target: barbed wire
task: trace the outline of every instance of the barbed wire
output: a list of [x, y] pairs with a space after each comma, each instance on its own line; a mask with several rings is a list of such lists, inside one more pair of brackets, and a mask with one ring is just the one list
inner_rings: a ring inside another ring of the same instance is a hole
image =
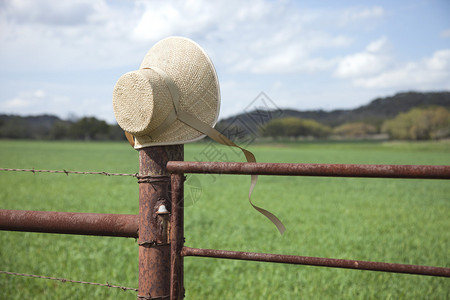
[[59, 173], [69, 175], [69, 174], [88, 175], [94, 175], [115, 176], [127, 176], [139, 178], [139, 177], [138, 173], [131, 174], [127, 173], [120, 173], [98, 172], [91, 172], [69, 171], [64, 169], [62, 170], [48, 170], [28, 169], [4, 168], [0, 168], [0, 171], [9, 171], [22, 172], [43, 173]]
[[120, 286], [110, 284], [107, 282], [106, 284], [91, 282], [81, 281], [71, 280], [64, 278], [58, 278], [46, 276], [30, 274], [19, 273], [13, 272], [4, 271], [0, 270], [0, 274], [3, 274], [15, 276], [19, 276], [44, 279], [59, 281], [64, 283], [67, 282], [74, 283], [83, 284], [113, 288], [118, 288], [123, 290], [124, 291], [128, 291], [128, 290], [137, 292], [138, 290], [139, 289]]

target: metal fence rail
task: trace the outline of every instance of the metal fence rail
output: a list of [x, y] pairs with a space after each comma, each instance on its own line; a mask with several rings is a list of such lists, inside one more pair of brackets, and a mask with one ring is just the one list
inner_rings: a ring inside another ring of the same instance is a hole
[[389, 263], [339, 259], [247, 252], [192, 248], [180, 245], [183, 241], [183, 186], [179, 184], [186, 173], [222, 174], [275, 175], [298, 176], [352, 177], [428, 179], [450, 179], [450, 166], [412, 165], [366, 165], [344, 164], [293, 164], [271, 163], [245, 163], [223, 162], [197, 162], [169, 161], [166, 168], [172, 173], [172, 200], [173, 204], [172, 211], [172, 226], [177, 228], [172, 234], [172, 243], [178, 242], [172, 245], [172, 258], [170, 288], [172, 299], [181, 299], [183, 288], [183, 257], [193, 256], [281, 263], [364, 270], [446, 277], [450, 277], [450, 268]]
[[189, 256], [210, 257], [215, 258], [231, 259], [266, 262], [316, 266], [375, 271], [410, 274], [434, 276], [450, 277], [450, 268], [435, 267], [390, 263], [353, 260], [327, 258], [300, 256], [261, 253], [232, 251], [183, 247], [181, 253], [182, 257]]
[[123, 237], [138, 238], [138, 215], [107, 214], [85, 213], [61, 212], [35, 211], [13, 210], [0, 210], [0, 230], [49, 233], [72, 234], [83, 235]]
[[[119, 173], [60, 171], [25, 169], [0, 169], [0, 171], [13, 171], [76, 174], [92, 174], [137, 177], [139, 185], [139, 215], [51, 212], [8, 210], [0, 210], [0, 230], [125, 237], [139, 238], [139, 280], [138, 299], [182, 299], [184, 295], [184, 276], [183, 263], [184, 257], [195, 256], [305, 265], [400, 273], [446, 277], [450, 277], [450, 268], [340, 259], [221, 250], [184, 247], [184, 173], [271, 175], [302, 176], [389, 178], [430, 179], [450, 179], [450, 166], [414, 165], [366, 165], [344, 164], [296, 164], [262, 163], [200, 162], [183, 162], [183, 145], [146, 147], [140, 151], [140, 170], [138, 174], [123, 174]], [[6, 274], [67, 281], [66, 279], [2, 271]], [[118, 287], [128, 291], [137, 289], [94, 283], [101, 286]], [[77, 281], [69, 281], [78, 283], [93, 283]]]
[[260, 175], [310, 176], [337, 177], [358, 177], [381, 178], [404, 178], [427, 179], [450, 179], [450, 166], [440, 165], [387, 165], [365, 164], [305, 164], [283, 163], [249, 163], [227, 162], [199, 162], [177, 161], [172, 161], [167, 164], [168, 171], [174, 173], [196, 173], [219, 174], [237, 174]]

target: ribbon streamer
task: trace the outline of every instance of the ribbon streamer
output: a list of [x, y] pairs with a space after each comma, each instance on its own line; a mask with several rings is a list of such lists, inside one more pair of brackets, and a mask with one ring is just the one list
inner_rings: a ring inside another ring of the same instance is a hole
[[[148, 134], [149, 137], [156, 136], [164, 130], [177, 119], [182, 122], [191, 127], [208, 136], [215, 141], [221, 144], [238, 148], [243, 152], [248, 163], [255, 163], [256, 159], [253, 153], [239, 146], [234, 143], [221, 133], [188, 112], [181, 110], [179, 101], [180, 97], [178, 89], [174, 81], [162, 70], [156, 67], [151, 67], [143, 69], [151, 69], [158, 73], [163, 79], [169, 90], [172, 100], [174, 106], [174, 110], [166, 118], [161, 125]], [[272, 213], [254, 204], [251, 199], [252, 193], [256, 185], [258, 179], [258, 175], [251, 175], [251, 184], [249, 190], [248, 199], [253, 208], [269, 219], [277, 228], [281, 235], [285, 232], [285, 227], [281, 221]], [[125, 132], [127, 139], [134, 148], [134, 138], [130, 133]]]

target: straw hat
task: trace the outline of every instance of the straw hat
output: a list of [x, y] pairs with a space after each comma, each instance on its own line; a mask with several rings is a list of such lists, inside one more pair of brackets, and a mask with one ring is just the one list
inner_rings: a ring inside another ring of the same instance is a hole
[[[219, 116], [220, 100], [220, 94], [217, 74], [211, 61], [203, 49], [190, 39], [179, 37], [170, 37], [160, 41], [151, 48], [144, 58], [139, 70], [127, 73], [120, 77], [114, 88], [113, 95], [113, 107], [116, 120], [121, 128], [135, 137], [135, 149], [151, 146], [181, 144], [192, 142], [203, 138], [205, 135], [193, 127], [190, 121], [199, 121], [213, 128]], [[187, 120], [182, 118], [187, 116]]]
[[[116, 119], [121, 128], [126, 132], [130, 143], [137, 149], [150, 146], [182, 144], [195, 141], [207, 135], [215, 141], [225, 145], [239, 148], [245, 155], [247, 162], [256, 162], [255, 156], [249, 151], [235, 144], [222, 134], [213, 128], [218, 118], [220, 102], [219, 84], [213, 64], [205, 52], [194, 42], [188, 39], [179, 37], [170, 37], [159, 42], [153, 46], [144, 58], [139, 70], [127, 73], [120, 77], [113, 90], [113, 108]], [[255, 205], [251, 201], [251, 195], [257, 181], [257, 175], [251, 175], [251, 183], [249, 191], [249, 200], [251, 205], [275, 224], [281, 234], [285, 231], [285, 227], [277, 217], [268, 211]]]

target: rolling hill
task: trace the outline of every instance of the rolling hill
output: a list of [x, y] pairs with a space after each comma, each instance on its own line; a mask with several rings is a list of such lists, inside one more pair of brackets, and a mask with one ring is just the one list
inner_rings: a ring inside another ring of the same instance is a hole
[[282, 109], [265, 112], [265, 117], [261, 118], [261, 111], [252, 111], [248, 113], [239, 114], [219, 121], [216, 127], [223, 131], [238, 125], [239, 129], [247, 133], [255, 134], [262, 126], [273, 118], [295, 117], [305, 119], [311, 119], [329, 126], [333, 127], [350, 122], [365, 122], [379, 127], [385, 120], [393, 118], [402, 112], [406, 112], [415, 107], [442, 106], [450, 109], [450, 92], [446, 91], [444, 92], [412, 92], [398, 93], [393, 96], [375, 99], [368, 104], [354, 109], [344, 110], [345, 109], [329, 111], [320, 110], [300, 111], [292, 109]]

